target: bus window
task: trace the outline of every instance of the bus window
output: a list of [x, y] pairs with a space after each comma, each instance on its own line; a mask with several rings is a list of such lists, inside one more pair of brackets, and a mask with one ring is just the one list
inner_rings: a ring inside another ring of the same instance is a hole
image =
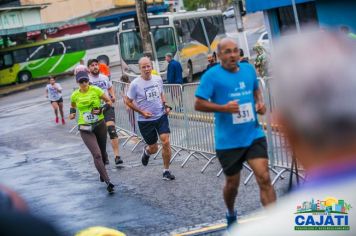
[[11, 54], [3, 54], [5, 55], [0, 55], [0, 69], [5, 69], [11, 67], [14, 63], [13, 64], [13, 59]]
[[47, 49], [45, 45], [40, 45], [42, 46], [39, 46], [28, 48], [28, 52], [29, 52], [28, 56], [28, 60], [35, 60], [48, 57], [49, 53], [48, 54]]
[[48, 44], [47, 46], [48, 56], [52, 56], [61, 55], [64, 53], [64, 47], [63, 42], [56, 42], [54, 43]]
[[17, 63], [25, 62], [27, 59], [29, 55], [27, 50], [26, 48], [24, 49], [20, 49], [13, 51], [14, 62]]
[[190, 34], [188, 21], [186, 20], [182, 20], [181, 23], [183, 35], [183, 42], [186, 43], [190, 42], [191, 40]]
[[176, 51], [176, 46], [174, 38], [173, 29], [171, 28], [158, 28], [153, 31], [153, 36], [155, 41], [155, 45], [157, 53], [157, 57], [160, 59], [164, 58], [166, 53], [171, 53], [174, 55]]
[[129, 32], [121, 33], [120, 38], [121, 57], [129, 62], [137, 62], [143, 55], [142, 41], [137, 31], [133, 31]]

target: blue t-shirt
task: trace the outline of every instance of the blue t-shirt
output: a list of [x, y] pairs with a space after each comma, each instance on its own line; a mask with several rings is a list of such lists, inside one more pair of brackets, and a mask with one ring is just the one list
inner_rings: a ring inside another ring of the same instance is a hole
[[173, 59], [169, 62], [167, 72], [167, 82], [170, 84], [181, 84], [183, 83], [182, 72], [183, 71], [180, 63], [178, 62]]
[[216, 150], [223, 150], [250, 146], [252, 142], [256, 139], [264, 136], [264, 132], [258, 122], [254, 98], [254, 91], [258, 89], [258, 82], [254, 68], [249, 64], [241, 62], [239, 71], [233, 73], [226, 70], [220, 65], [215, 66], [209, 70], [203, 75], [199, 86], [196, 91], [195, 96], [205, 100], [209, 100], [214, 103], [221, 105], [228, 103], [230, 101], [237, 100], [240, 107], [240, 113], [231, 113], [215, 112], [215, 144]]

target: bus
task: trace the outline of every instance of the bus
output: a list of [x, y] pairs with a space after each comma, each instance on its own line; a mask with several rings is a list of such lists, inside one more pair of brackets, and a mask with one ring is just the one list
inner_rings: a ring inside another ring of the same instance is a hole
[[4, 49], [0, 49], [0, 85], [6, 85], [16, 83], [21, 83], [29, 81], [33, 79], [42, 78], [51, 75], [57, 75], [71, 72], [80, 61], [82, 59], [86, 61], [91, 58], [103, 59], [112, 65], [119, 64], [120, 60], [117, 37], [118, 27], [112, 27], [93, 30], [71, 35], [55, 38], [50, 38], [46, 40], [36, 42], [17, 46]]
[[[187, 78], [187, 82], [192, 82], [194, 74], [204, 71], [208, 63], [207, 58], [208, 53], [216, 54], [217, 45], [221, 38], [225, 37], [225, 31], [223, 19], [221, 11], [217, 10], [204, 10], [200, 11], [188, 12], [168, 13], [161, 15], [149, 16], [148, 19], [156, 51], [156, 55], [159, 64], [160, 74], [165, 75], [167, 68], [167, 64], [165, 58], [166, 53], [172, 53], [175, 59], [181, 63], [183, 70], [183, 77]], [[123, 20], [119, 25], [119, 44], [121, 59], [121, 65], [124, 73], [130, 77], [134, 77], [140, 74], [138, 66], [138, 61], [143, 55], [143, 50], [140, 35], [136, 29], [134, 19]], [[213, 25], [217, 27], [217, 34], [210, 46], [210, 48], [192, 38], [191, 35], [194, 31], [197, 24], [201, 24], [202, 29], [205, 25], [205, 30], [209, 31], [206, 26]], [[211, 23], [209, 24], [202, 23], [202, 21]]]

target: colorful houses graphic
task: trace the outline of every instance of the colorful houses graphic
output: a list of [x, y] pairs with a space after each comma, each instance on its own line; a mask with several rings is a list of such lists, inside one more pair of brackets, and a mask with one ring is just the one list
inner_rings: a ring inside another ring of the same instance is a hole
[[344, 201], [345, 200], [339, 199], [339, 200], [333, 197], [328, 197], [323, 200], [317, 200], [315, 201], [313, 197], [310, 201], [305, 201], [300, 205], [297, 206], [297, 211], [296, 213], [326, 213], [330, 213], [347, 214], [351, 207], [352, 206]]

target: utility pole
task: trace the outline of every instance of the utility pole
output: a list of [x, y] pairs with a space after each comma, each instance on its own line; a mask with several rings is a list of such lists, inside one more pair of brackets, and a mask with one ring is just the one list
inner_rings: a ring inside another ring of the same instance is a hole
[[154, 60], [153, 55], [153, 50], [151, 42], [150, 31], [148, 19], [146, 11], [146, 2], [143, 0], [135, 0], [136, 9], [138, 22], [139, 26], [140, 35], [142, 40], [143, 51], [144, 55], [148, 57], [152, 60]]
[[243, 24], [241, 12], [244, 9], [240, 9], [239, 0], [233, 0], [235, 16], [235, 19], [237, 27], [238, 32], [243, 32], [244, 28], [243, 30]]

